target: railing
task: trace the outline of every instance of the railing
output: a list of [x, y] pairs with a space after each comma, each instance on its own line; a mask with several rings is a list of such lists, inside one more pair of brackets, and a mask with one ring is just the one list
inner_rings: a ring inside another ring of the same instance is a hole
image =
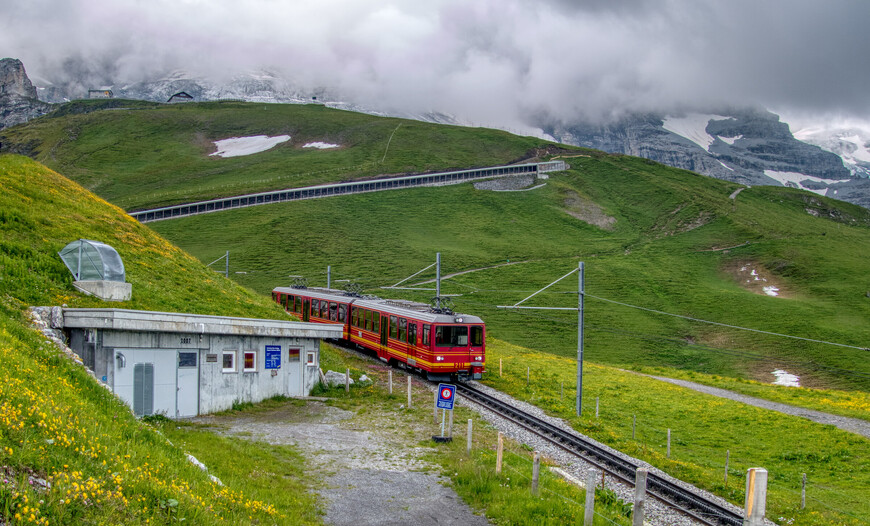
[[564, 161], [548, 161], [550, 162], [531, 163], [416, 175], [385, 178], [351, 182], [320, 185], [237, 196], [170, 206], [152, 209], [128, 212], [130, 216], [143, 223], [246, 207], [281, 202], [405, 188], [420, 186], [437, 186], [457, 184], [471, 180], [503, 177], [512, 175], [535, 174], [564, 170], [568, 168]]

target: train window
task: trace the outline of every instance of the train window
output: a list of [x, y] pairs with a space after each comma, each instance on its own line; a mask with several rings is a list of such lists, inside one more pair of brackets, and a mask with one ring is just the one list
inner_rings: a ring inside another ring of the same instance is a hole
[[468, 340], [468, 327], [464, 326], [436, 326], [435, 342], [436, 346], [446, 347], [451, 346], [467, 346]]
[[296, 301], [295, 306], [296, 304], [295, 312], [300, 313], [304, 312], [303, 311], [303, 300], [301, 296], [296, 296]]
[[471, 339], [471, 346], [483, 346], [483, 326], [472, 326], [470, 335]]
[[351, 307], [351, 324], [354, 328], [359, 326], [358, 321], [358, 308], [356, 307]]
[[329, 320], [333, 321], [337, 321], [338, 319], [338, 304], [335, 302], [330, 302], [329, 305]]
[[347, 305], [345, 304], [339, 304], [338, 307], [338, 321], [343, 323], [346, 322], [347, 314]]
[[321, 299], [320, 306], [320, 317], [325, 320], [328, 319], [329, 313], [329, 302], [322, 300]]
[[422, 335], [422, 342], [424, 346], [428, 346], [430, 343], [430, 325], [423, 324]]
[[273, 301], [274, 301], [277, 303], [279, 300], [279, 293], [273, 291], [272, 294]]
[[369, 331], [373, 330], [372, 329], [372, 311], [366, 310], [364, 310], [364, 328]]
[[311, 308], [310, 315], [313, 317], [319, 317], [319, 300], [315, 299], [311, 299]]
[[407, 319], [403, 318], [398, 318], [398, 339], [401, 341], [407, 341]]
[[408, 343], [413, 344], [411, 345], [416, 345], [417, 341], [417, 324], [414, 322], [410, 322], [408, 325]]
[[389, 316], [389, 334], [390, 338], [396, 339], [398, 336], [398, 316]]
[[375, 332], [379, 332], [380, 328], [380, 313], [373, 310], [372, 315], [372, 331]]
[[295, 301], [295, 296], [291, 295], [285, 295], [283, 304], [286, 310], [292, 311]]

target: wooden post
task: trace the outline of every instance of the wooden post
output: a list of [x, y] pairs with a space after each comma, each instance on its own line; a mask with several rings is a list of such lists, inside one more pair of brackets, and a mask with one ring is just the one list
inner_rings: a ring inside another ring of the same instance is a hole
[[805, 509], [806, 505], [806, 492], [807, 474], [803, 472], [802, 476], [802, 480], [801, 501], [801, 509]]
[[467, 430], [467, 452], [470, 456], [471, 453], [472, 447], [472, 419], [468, 419]]
[[632, 438], [634, 441], [636, 434], [636, 414], [633, 415], [632, 432]]
[[346, 380], [345, 382], [346, 392], [349, 392], [350, 378], [349, 368], [347, 368], [346, 371]]
[[564, 382], [560, 382], [560, 401], [563, 401], [564, 399]]
[[412, 403], [412, 380], [410, 374], [407, 378], [407, 407], [411, 409]]
[[499, 376], [501, 379], [502, 375], [502, 358], [500, 358], [499, 361]]
[[439, 393], [437, 389], [436, 389], [434, 393], [433, 410], [433, 423], [437, 424], [438, 420], [438, 410], [437, 403], [439, 395]]
[[595, 486], [598, 473], [596, 469], [590, 469], [587, 473], [585, 506], [584, 515], [584, 526], [592, 526], [594, 517]]
[[595, 416], [597, 420], [599, 417], [599, 397], [596, 397], [596, 407]]
[[527, 367], [527, 388], [530, 384], [530, 367]]
[[667, 430], [667, 458], [669, 459], [671, 455], [671, 430], [669, 427]]
[[749, 468], [747, 472], [746, 484], [744, 516], [744, 526], [763, 526], [766, 507], [767, 482], [768, 474], [767, 470], [763, 468]]
[[503, 433], [499, 431], [498, 436], [497, 450], [496, 467], [496, 474], [501, 474], [502, 469], [503, 449]]
[[638, 468], [636, 472], [636, 477], [634, 503], [632, 514], [632, 526], [643, 526], [644, 514], [644, 506], [646, 498], [646, 491], [648, 470], [645, 468]]
[[393, 393], [393, 385], [392, 370], [388, 370], [388, 376], [389, 394], [392, 395]]
[[540, 457], [539, 452], [535, 451], [533, 456], [532, 479], [532, 493], [536, 495], [538, 494], [539, 473], [540, 469]]

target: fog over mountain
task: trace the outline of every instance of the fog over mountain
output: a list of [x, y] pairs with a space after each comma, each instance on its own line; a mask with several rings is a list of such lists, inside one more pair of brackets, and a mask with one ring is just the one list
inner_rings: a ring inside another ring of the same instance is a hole
[[498, 127], [518, 133], [552, 137], [563, 142], [642, 156], [716, 177], [752, 184], [786, 184], [870, 206], [870, 70], [860, 59], [870, 43], [865, 27], [870, 17], [870, 2], [785, 0], [720, 2], [716, 0], [586, 0], [482, 0], [472, 3], [449, 0], [278, 2], [270, 0], [172, 0], [94, 2], [89, 0], [1, 0], [0, 51], [23, 61], [43, 102], [85, 97], [89, 88], [111, 88], [117, 96], [164, 101], [176, 91], [188, 91], [197, 101], [230, 98], [270, 102], [308, 102], [314, 97], [335, 107], [449, 123]]
[[626, 113], [754, 105], [809, 115], [870, 120], [869, 71], [858, 58], [867, 48], [866, 21], [870, 19], [870, 3], [836, 0], [829, 2], [792, 1], [634, 0], [621, 2], [552, 0], [484, 0], [470, 3], [455, 0], [336, 1], [307, 2], [171, 0], [94, 2], [89, 0], [2, 0], [4, 17], [0, 17], [0, 47], [4, 56], [22, 59], [36, 85], [76, 81], [83, 87], [118, 86], [162, 76], [177, 70], [222, 82], [237, 74], [265, 68], [305, 89], [328, 88], [347, 101], [402, 112], [439, 112], [461, 116], [468, 122], [513, 127], [544, 114], [557, 121], [603, 121]]

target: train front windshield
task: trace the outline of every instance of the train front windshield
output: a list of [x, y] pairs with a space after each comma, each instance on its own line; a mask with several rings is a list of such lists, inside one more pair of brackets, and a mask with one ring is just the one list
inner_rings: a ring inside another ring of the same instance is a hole
[[468, 326], [439, 326], [436, 327], [435, 340], [435, 345], [439, 347], [464, 347], [468, 345]]

